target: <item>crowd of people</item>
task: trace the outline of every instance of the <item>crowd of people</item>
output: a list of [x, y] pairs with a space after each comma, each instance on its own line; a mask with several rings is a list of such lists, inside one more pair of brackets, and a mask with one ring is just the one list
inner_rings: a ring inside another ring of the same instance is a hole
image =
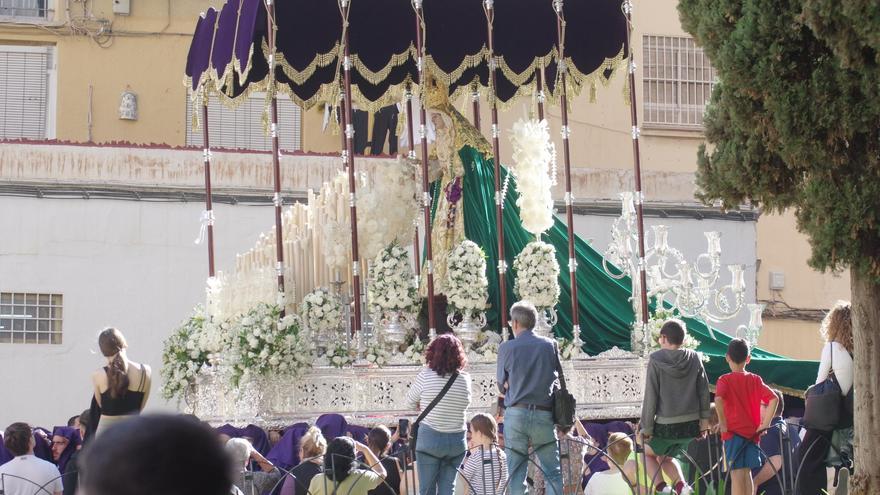
[[[139, 415], [149, 397], [151, 368], [127, 359], [125, 339], [116, 328], [103, 331], [98, 344], [108, 363], [93, 375], [94, 391], [91, 407], [50, 431], [18, 422], [6, 427], [0, 448], [0, 493], [7, 495], [52, 494], [122, 495], [161, 494], [406, 495], [498, 494], [623, 495], [643, 493], [819, 494], [830, 487], [825, 466], [838, 466], [832, 477], [840, 486], [851, 466], [852, 420], [846, 417], [831, 431], [795, 427], [797, 422], [784, 419], [784, 395], [746, 369], [751, 358], [748, 344], [739, 338], [729, 341], [726, 359], [731, 372], [718, 378], [713, 401], [700, 355], [682, 347], [687, 331], [684, 322], [671, 318], [660, 329], [660, 348], [648, 360], [642, 415], [638, 422], [588, 423], [562, 420], [554, 407], [561, 369], [556, 341], [533, 334], [537, 313], [532, 304], [520, 301], [509, 310], [514, 338], [500, 345], [497, 367], [498, 403], [496, 414], [470, 413], [471, 385], [465, 350], [454, 334], [439, 335], [426, 347], [424, 365], [405, 398], [409, 407], [422, 412], [415, 421], [401, 420], [395, 428], [349, 426], [342, 415], [325, 414], [312, 425], [304, 423], [267, 431], [256, 426], [212, 428], [192, 416]], [[839, 303], [821, 324], [825, 344], [817, 382], [834, 375], [850, 401], [852, 394], [852, 339], [849, 304]]]

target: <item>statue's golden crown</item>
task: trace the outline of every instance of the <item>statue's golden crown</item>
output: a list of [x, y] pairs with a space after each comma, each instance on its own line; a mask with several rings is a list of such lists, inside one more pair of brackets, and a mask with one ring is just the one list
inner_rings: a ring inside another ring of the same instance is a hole
[[439, 109], [447, 106], [449, 102], [449, 98], [448, 87], [440, 81], [430, 75], [426, 80], [425, 89], [425, 104], [426, 108]]

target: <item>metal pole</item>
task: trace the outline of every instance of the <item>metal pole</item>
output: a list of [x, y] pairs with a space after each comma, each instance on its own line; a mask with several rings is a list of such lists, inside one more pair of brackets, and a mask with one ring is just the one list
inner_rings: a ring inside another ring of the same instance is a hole
[[635, 317], [640, 318], [643, 325], [649, 320], [647, 291], [646, 284], [645, 242], [643, 208], [644, 196], [642, 191], [641, 176], [639, 139], [640, 131], [638, 126], [635, 71], [635, 62], [631, 40], [632, 32], [632, 14], [633, 4], [631, 0], [626, 0], [622, 6], [627, 19], [627, 39], [630, 40], [629, 47], [628, 79], [633, 150], [634, 184], [635, 190], [635, 199], [638, 233], [638, 246], [639, 258], [638, 262], [639, 278], [639, 295], [641, 306], [641, 314]]
[[494, 0], [484, 0], [484, 7], [487, 20], [489, 59], [489, 72], [490, 92], [489, 96], [491, 107], [493, 156], [494, 154], [494, 174], [497, 246], [498, 256], [498, 273], [500, 302], [499, 309], [499, 319], [502, 335], [507, 333], [507, 320], [506, 315], [508, 310], [507, 299], [506, 274], [507, 267], [504, 246], [503, 209], [503, 200], [501, 189], [501, 176], [498, 116], [496, 88], [496, 62], [494, 52], [494, 34], [493, 29], [494, 13], [493, 6]]
[[208, 100], [207, 91], [203, 103], [202, 115], [203, 127], [203, 151], [205, 182], [205, 217], [207, 237], [208, 257], [208, 267], [209, 277], [215, 277], [214, 240], [213, 230], [214, 222], [214, 216], [212, 206], [211, 163], [212, 154], [210, 148], [208, 122], [209, 124]]
[[539, 69], [536, 69], [535, 74], [537, 94], [537, 112], [539, 121], [544, 120], [544, 106], [545, 98], [543, 84], [543, 67]]
[[565, 181], [565, 198], [568, 244], [568, 265], [570, 277], [571, 310], [572, 316], [572, 336], [575, 341], [579, 341], [580, 335], [577, 276], [577, 264], [574, 237], [573, 205], [569, 139], [570, 133], [568, 114], [567, 83], [566, 78], [567, 69], [564, 57], [565, 53], [565, 28], [566, 24], [563, 11], [563, 0], [554, 0], [554, 6], [557, 16], [557, 25], [559, 60], [557, 73], [561, 87], [560, 98], [562, 125], [561, 132], [562, 137]]
[[[405, 95], [408, 143], [409, 145], [408, 158], [412, 160], [416, 159], [414, 136], [412, 98], [412, 93], [411, 88], [408, 84]], [[420, 246], [418, 226], [416, 225], [414, 229], [414, 235], [413, 239], [414, 247], [414, 257], [415, 273], [418, 280], [421, 267], [420, 256]]]
[[423, 21], [422, 0], [414, 0], [413, 5], [416, 12], [416, 36], [417, 50], [419, 55], [417, 63], [419, 84], [421, 89], [420, 94], [420, 123], [419, 134], [421, 142], [422, 190], [422, 209], [424, 217], [425, 241], [425, 262], [428, 305], [428, 317], [429, 335], [436, 335], [436, 321], [434, 299], [433, 256], [432, 243], [431, 200], [428, 177], [428, 147], [426, 127], [427, 123], [426, 102], [427, 90], [427, 84], [424, 67], [425, 49], [423, 42]]
[[352, 286], [354, 314], [354, 323], [352, 330], [353, 334], [360, 335], [362, 322], [361, 315], [361, 290], [357, 223], [356, 186], [354, 156], [354, 129], [352, 124], [351, 75], [351, 66], [348, 25], [348, 19], [351, 0], [339, 0], [343, 11], [343, 63], [344, 85], [345, 125], [344, 131], [346, 147], [345, 156], [348, 167], [350, 218], [351, 225], [352, 263]]
[[[275, 213], [276, 271], [278, 291], [281, 295], [285, 293], [283, 247], [282, 212], [283, 201], [281, 195], [280, 148], [278, 129], [278, 110], [275, 75], [276, 33], [274, 0], [266, 0], [268, 29], [270, 85], [269, 90], [271, 120], [270, 127], [272, 146], [272, 152], [274, 187], [273, 201]], [[282, 306], [280, 315], [284, 316], [285, 311]]]
[[480, 101], [480, 96], [478, 88], [475, 82], [472, 88], [472, 92], [471, 96], [472, 100], [473, 116], [473, 124], [479, 132], [481, 129]]

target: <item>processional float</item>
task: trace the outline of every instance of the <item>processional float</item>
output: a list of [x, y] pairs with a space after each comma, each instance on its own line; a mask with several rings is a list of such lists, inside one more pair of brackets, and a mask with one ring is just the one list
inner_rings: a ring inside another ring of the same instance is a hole
[[[185, 73], [195, 102], [200, 105], [205, 137], [206, 209], [209, 257], [213, 259], [213, 214], [210, 203], [210, 157], [207, 104], [211, 95], [230, 105], [255, 92], [266, 92], [270, 110], [269, 132], [273, 139], [273, 164], [276, 237], [276, 268], [279, 293], [284, 289], [284, 258], [281, 230], [282, 209], [280, 160], [277, 144], [277, 95], [284, 92], [305, 109], [321, 101], [340, 107], [339, 119], [345, 143], [341, 156], [349, 175], [352, 232], [351, 249], [354, 264], [350, 271], [351, 287], [359, 287], [356, 192], [352, 115], [353, 103], [367, 110], [394, 103], [414, 90], [421, 94], [430, 77], [447, 86], [451, 100], [468, 93], [474, 96], [474, 123], [479, 125], [479, 94], [482, 87], [492, 108], [492, 152], [499, 157], [498, 107], [526, 94], [536, 100], [539, 118], [543, 117], [546, 93], [561, 103], [566, 215], [570, 241], [568, 269], [573, 280], [575, 272], [570, 169], [568, 111], [568, 89], [595, 91], [599, 82], [607, 82], [628, 53], [627, 15], [620, 0], [600, 0], [566, 3], [560, 0], [506, 2], [496, 6], [492, 0], [456, 0], [440, 2], [402, 0], [318, 2], [276, 2], [260, 0], [229, 0], [220, 10], [210, 9], [198, 19]], [[424, 97], [420, 99], [420, 128], [414, 133], [412, 107], [407, 103], [407, 133], [420, 140], [423, 220], [429, 232], [431, 223]], [[429, 328], [436, 328], [430, 235], [424, 242]], [[500, 277], [498, 308], [508, 308], [503, 229], [498, 229], [499, 266], [492, 267]], [[496, 220], [500, 225], [502, 208], [500, 162], [495, 160]], [[362, 326], [360, 297], [353, 297], [353, 332]], [[578, 331], [577, 284], [572, 285], [573, 330]]]

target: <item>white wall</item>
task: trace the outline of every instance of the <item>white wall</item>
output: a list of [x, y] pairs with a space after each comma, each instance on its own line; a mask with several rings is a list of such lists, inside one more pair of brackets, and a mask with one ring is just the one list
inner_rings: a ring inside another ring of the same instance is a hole
[[[156, 410], [170, 407], [160, 397], [159, 372], [163, 339], [203, 298], [207, 266], [206, 246], [192, 243], [198, 234], [201, 204], [69, 199], [0, 198], [0, 292], [47, 292], [64, 294], [63, 345], [0, 344], [0, 426], [21, 420], [48, 427], [65, 424], [67, 419], [90, 406], [90, 372], [105, 363], [95, 344], [98, 332], [105, 326], [117, 326], [126, 334], [132, 359], [152, 364], [155, 378], [149, 409]], [[269, 229], [274, 221], [272, 206], [215, 205], [216, 224], [215, 235], [217, 268], [221, 270], [233, 263], [236, 252], [244, 251], [255, 242], [259, 232]]]
[[[130, 344], [130, 358], [152, 364], [156, 378], [148, 410], [173, 408], [159, 397], [162, 341], [204, 295], [204, 282], [207, 275], [206, 247], [194, 245], [202, 204], [70, 199], [39, 199], [0, 197], [0, 292], [47, 292], [64, 294], [63, 345], [0, 344], [0, 426], [21, 420], [48, 427], [63, 424], [67, 418], [88, 407], [90, 398], [90, 373], [105, 363], [96, 346], [97, 332], [111, 324], [123, 330]], [[747, 300], [754, 301], [755, 223], [712, 220], [662, 219], [670, 228], [670, 244], [682, 250], [690, 260], [705, 250], [704, 230], [722, 231], [723, 263], [746, 263]], [[233, 264], [235, 254], [251, 247], [260, 233], [272, 227], [273, 219], [271, 206], [216, 205], [216, 265], [219, 271]], [[608, 243], [612, 217], [576, 215], [576, 232], [603, 252]], [[662, 221], [650, 218], [647, 225]]]

